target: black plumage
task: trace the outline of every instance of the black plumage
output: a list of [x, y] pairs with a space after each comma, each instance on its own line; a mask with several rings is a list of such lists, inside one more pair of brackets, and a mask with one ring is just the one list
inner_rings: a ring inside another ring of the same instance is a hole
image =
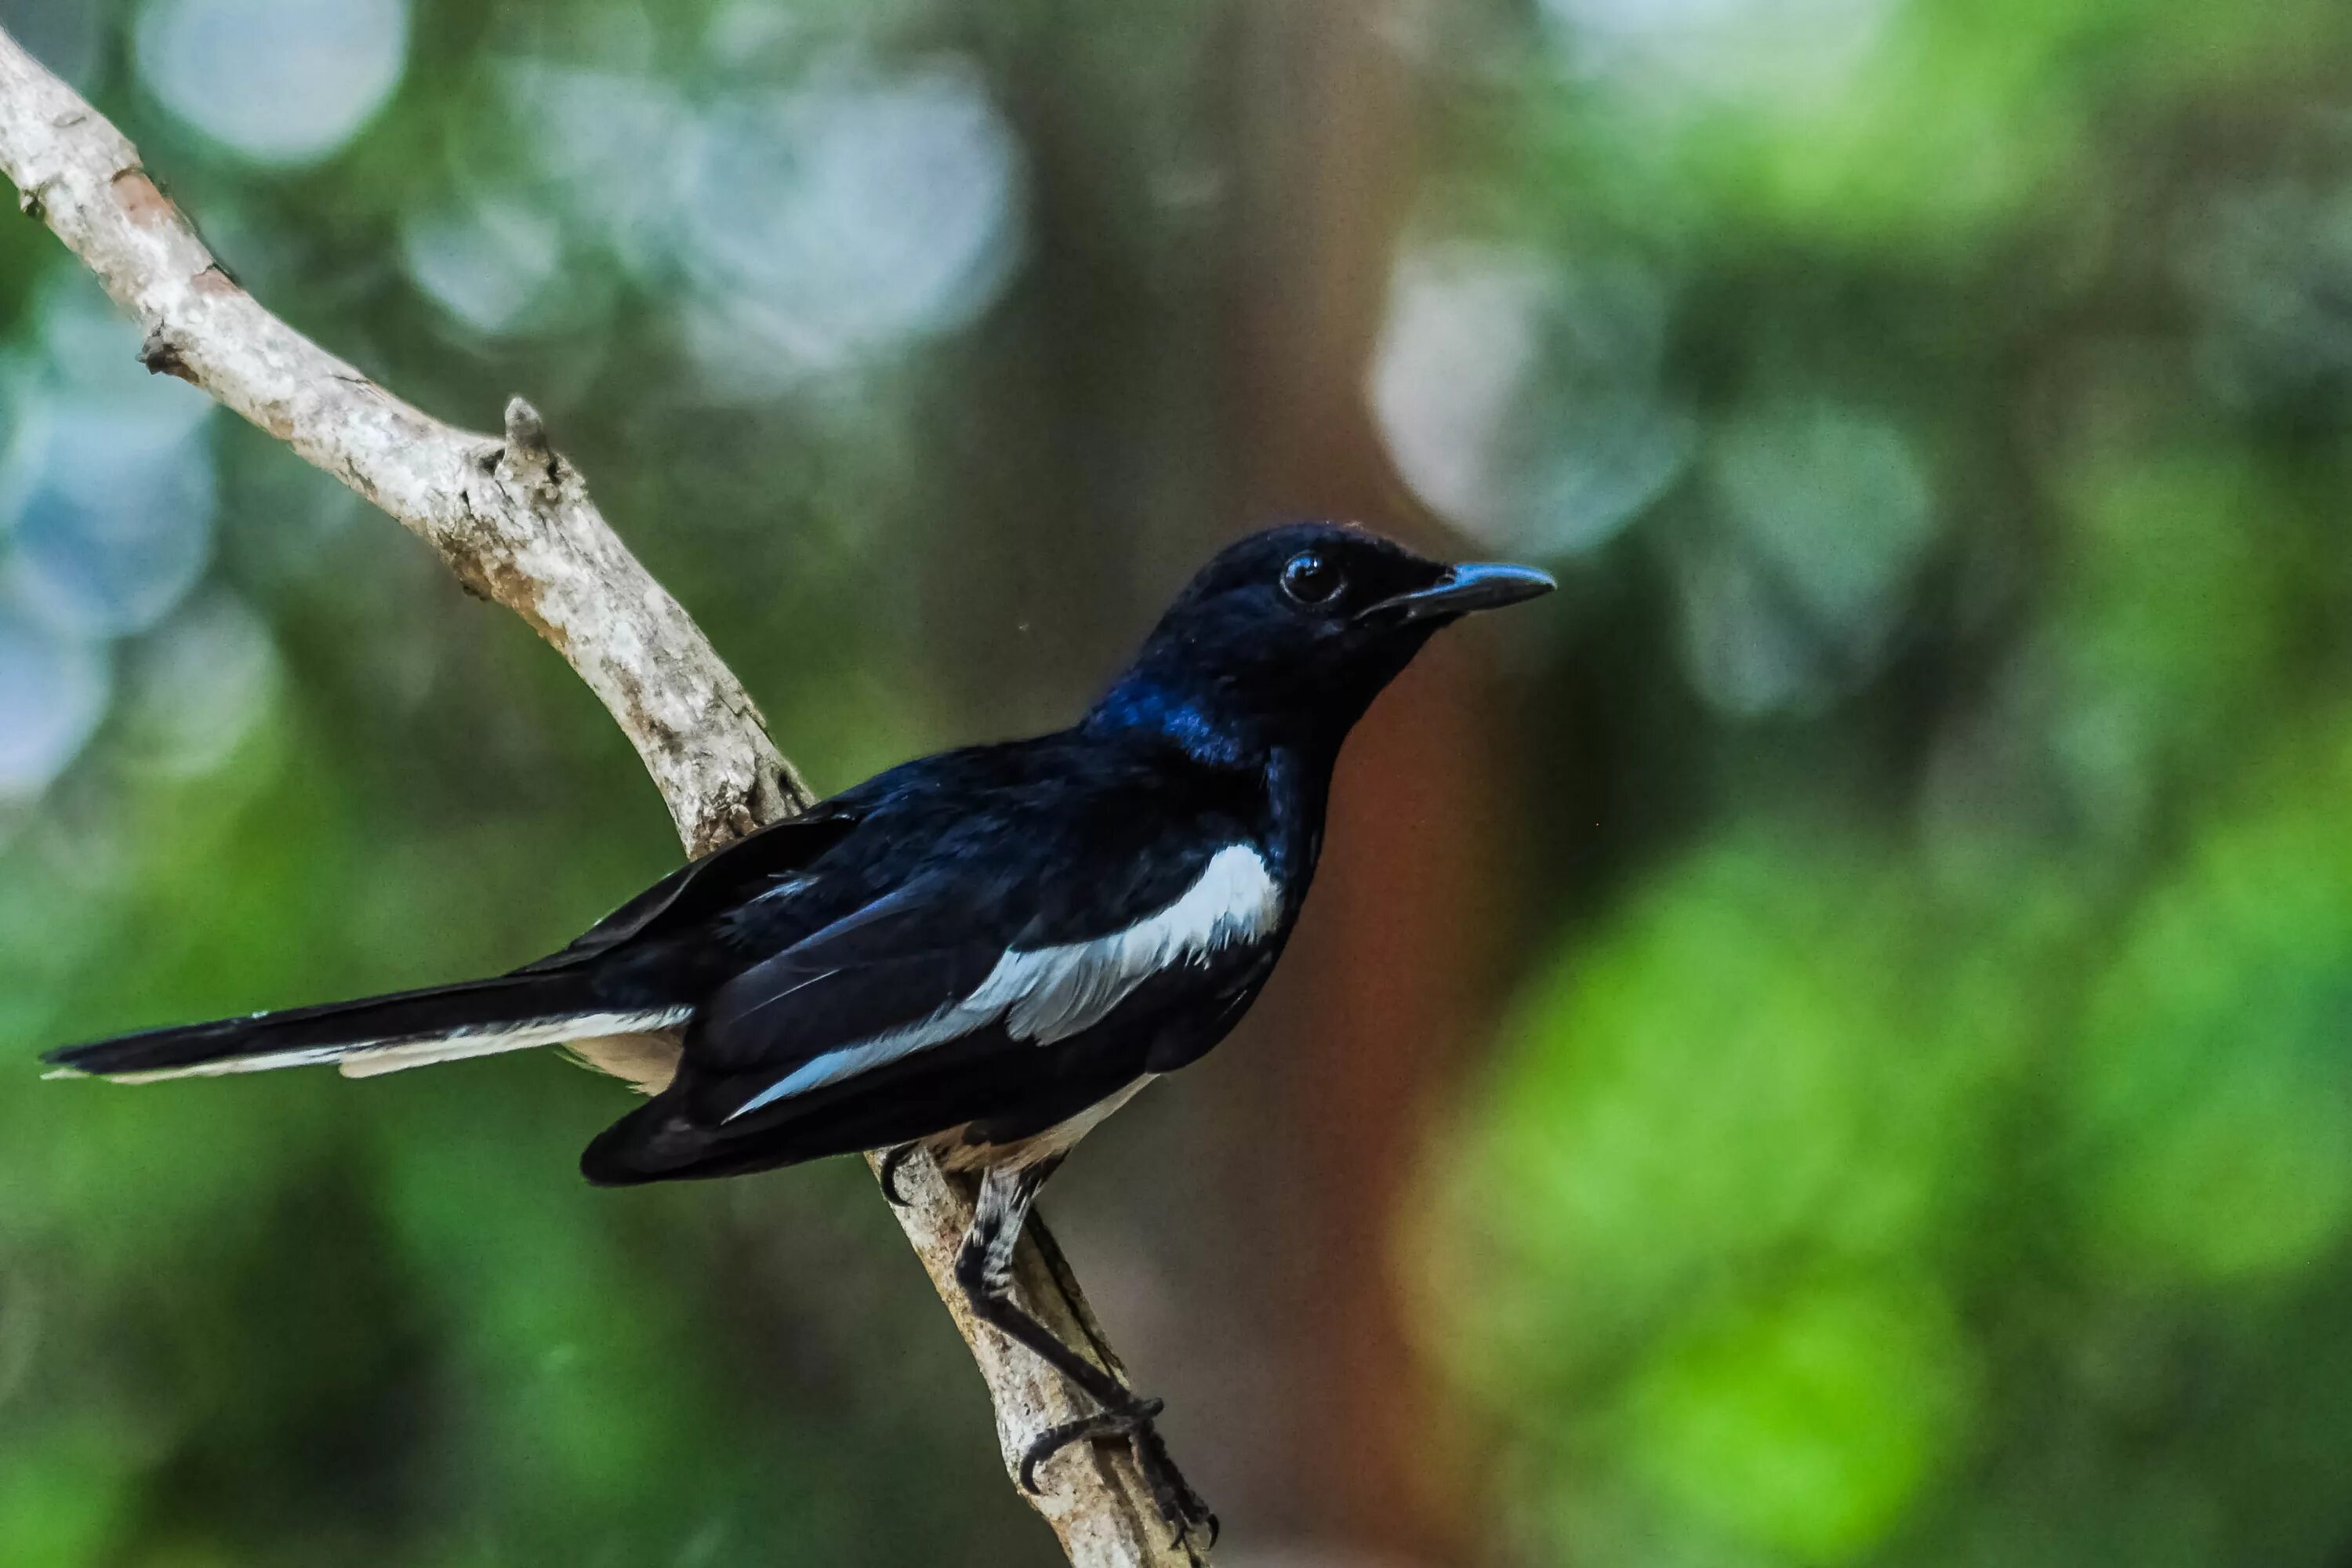
[[1122, 677], [1074, 728], [1034, 739], [968, 748], [906, 763], [671, 875], [555, 954], [497, 979], [124, 1037], [51, 1054], [67, 1069], [117, 1078], [173, 1077], [335, 1060], [353, 1075], [596, 1035], [671, 1033], [681, 1040], [667, 1083], [589, 1145], [582, 1167], [599, 1184], [731, 1175], [857, 1150], [929, 1147], [947, 1166], [982, 1172], [981, 1209], [960, 1272], [980, 1314], [1048, 1359], [1103, 1404], [1103, 1414], [1041, 1439], [1025, 1468], [1081, 1436], [1128, 1436], [1179, 1530], [1211, 1521], [1150, 1435], [1152, 1410], [1011, 1307], [1006, 1283], [1011, 1250], [1035, 1188], [1081, 1134], [1150, 1079], [1192, 1062], [1230, 1030], [1272, 972], [1314, 877], [1332, 769], [1348, 730], [1435, 629], [1462, 615], [1548, 591], [1549, 580], [1523, 567], [1444, 566], [1351, 527], [1307, 523], [1257, 534], [1221, 552], [1180, 595]]

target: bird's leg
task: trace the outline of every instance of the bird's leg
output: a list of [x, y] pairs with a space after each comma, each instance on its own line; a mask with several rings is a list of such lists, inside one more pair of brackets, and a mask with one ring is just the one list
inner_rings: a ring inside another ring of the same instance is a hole
[[1066, 1345], [1012, 1301], [1013, 1261], [1024, 1224], [1045, 1172], [1036, 1165], [1016, 1170], [1000, 1166], [987, 1169], [980, 1187], [974, 1219], [957, 1256], [956, 1277], [976, 1315], [1041, 1358], [1110, 1412], [1133, 1413], [1143, 1404], [1110, 1374]]
[[1103, 1407], [1097, 1412], [1048, 1429], [1033, 1441], [1019, 1465], [1021, 1484], [1033, 1494], [1040, 1491], [1035, 1472], [1042, 1463], [1075, 1442], [1119, 1437], [1129, 1444], [1158, 1508], [1181, 1543], [1195, 1529], [1204, 1529], [1213, 1546], [1219, 1530], [1216, 1517], [1177, 1469], [1152, 1422], [1164, 1407], [1161, 1400], [1141, 1397], [1065, 1342], [1012, 1300], [1013, 1262], [1018, 1241], [1036, 1192], [1057, 1161], [1021, 1168], [990, 1167], [982, 1177], [974, 1219], [957, 1257], [956, 1276], [976, 1316], [1038, 1356]]

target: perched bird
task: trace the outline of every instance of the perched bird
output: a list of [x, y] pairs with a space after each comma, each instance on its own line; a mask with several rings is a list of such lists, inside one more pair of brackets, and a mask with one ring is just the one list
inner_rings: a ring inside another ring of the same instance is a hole
[[562, 1042], [653, 1095], [590, 1143], [581, 1164], [589, 1182], [609, 1185], [741, 1174], [853, 1151], [890, 1150], [885, 1185], [914, 1148], [979, 1177], [977, 1212], [955, 1270], [977, 1316], [1041, 1356], [1097, 1404], [1099, 1412], [1043, 1435], [1024, 1455], [1022, 1480], [1034, 1491], [1038, 1463], [1083, 1438], [1125, 1437], [1176, 1531], [1215, 1525], [1152, 1431], [1160, 1403], [1140, 1398], [1016, 1307], [1009, 1291], [1013, 1248], [1037, 1189], [1076, 1141], [1149, 1082], [1202, 1056], [1233, 1027], [1265, 984], [1297, 918], [1318, 860], [1333, 764], [1351, 726], [1441, 626], [1550, 591], [1551, 579], [1525, 566], [1439, 563], [1357, 528], [1312, 522], [1259, 532], [1223, 550], [1182, 591], [1127, 669], [1074, 727], [1034, 739], [970, 747], [905, 763], [671, 874], [555, 954], [497, 978], [127, 1036], [50, 1053], [69, 1072], [135, 1082], [331, 1062], [351, 1077]]

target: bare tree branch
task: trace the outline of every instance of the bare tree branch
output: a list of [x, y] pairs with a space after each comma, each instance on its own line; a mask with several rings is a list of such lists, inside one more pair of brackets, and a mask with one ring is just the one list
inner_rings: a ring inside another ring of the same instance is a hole
[[[576, 468], [552, 449], [538, 415], [519, 397], [507, 406], [503, 439], [458, 430], [403, 402], [272, 315], [232, 279], [143, 169], [132, 143], [78, 95], [0, 32], [0, 165], [20, 191], [23, 208], [50, 227], [147, 334], [141, 356], [151, 370], [184, 379], [344, 483], [431, 545], [468, 589], [514, 610], [561, 652], [626, 733], [671, 813], [688, 853], [697, 857], [807, 805], [810, 795], [765, 732], [759, 710], [694, 622], [606, 526]], [[900, 1170], [901, 1225], [972, 1352], [992, 1394], [1008, 1474], [1032, 1436], [1081, 1413], [1057, 1375], [973, 1320], [953, 1279], [953, 1258], [971, 1215], [971, 1200], [919, 1157]], [[1049, 1494], [1034, 1500], [1075, 1564], [1098, 1568], [1187, 1563], [1197, 1555], [1174, 1547], [1131, 1466], [1081, 1445], [1045, 1468]], [[1024, 1242], [1014, 1271], [1023, 1305], [1065, 1339], [1118, 1368], [1051, 1239]]]

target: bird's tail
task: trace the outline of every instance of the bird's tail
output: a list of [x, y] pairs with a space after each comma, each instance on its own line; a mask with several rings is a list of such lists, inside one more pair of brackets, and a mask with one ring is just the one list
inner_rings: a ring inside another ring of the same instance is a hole
[[592, 975], [577, 972], [522, 973], [347, 1002], [312, 1005], [203, 1024], [151, 1030], [48, 1052], [44, 1058], [58, 1067], [56, 1076], [96, 1076], [132, 1083], [333, 1063], [349, 1078], [587, 1037], [652, 1031], [675, 1026], [690, 1016], [690, 1006], [618, 1005], [596, 996]]

